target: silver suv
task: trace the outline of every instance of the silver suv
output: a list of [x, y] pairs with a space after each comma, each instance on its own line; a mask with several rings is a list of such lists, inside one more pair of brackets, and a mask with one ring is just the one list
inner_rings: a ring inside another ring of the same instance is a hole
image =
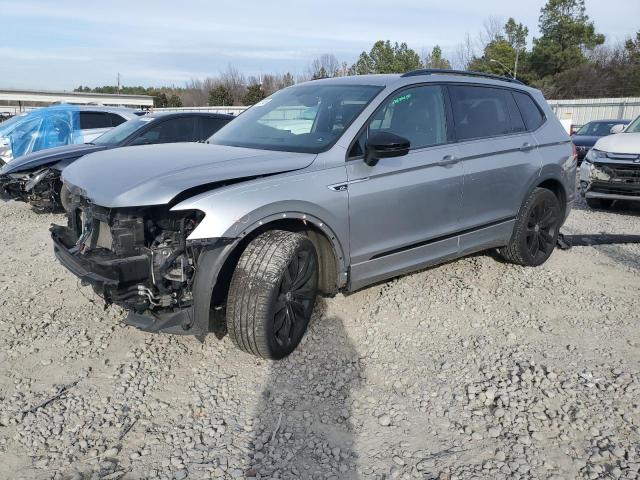
[[314, 81], [287, 88], [254, 105], [204, 143], [129, 147], [88, 155], [64, 170], [64, 179], [73, 196], [70, 227], [52, 226], [55, 253], [62, 264], [95, 289], [109, 303], [119, 304], [130, 312], [126, 322], [147, 331], [194, 334], [229, 334], [240, 349], [265, 358], [282, 358], [294, 350], [305, 333], [317, 294], [330, 295], [342, 290], [350, 292], [380, 281], [478, 251], [496, 248], [508, 262], [534, 267], [548, 260], [575, 196], [576, 159], [570, 139], [539, 92], [511, 80], [465, 72], [422, 70], [400, 75], [355, 76]]

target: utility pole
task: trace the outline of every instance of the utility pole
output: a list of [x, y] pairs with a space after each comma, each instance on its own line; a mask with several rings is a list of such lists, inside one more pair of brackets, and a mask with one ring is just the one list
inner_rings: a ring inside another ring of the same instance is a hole
[[517, 79], [518, 62], [520, 50], [518, 49], [516, 49], [516, 53], [514, 69], [513, 78], [516, 79]]
[[120, 74], [118, 71], [117, 76], [117, 92], [120, 93]]

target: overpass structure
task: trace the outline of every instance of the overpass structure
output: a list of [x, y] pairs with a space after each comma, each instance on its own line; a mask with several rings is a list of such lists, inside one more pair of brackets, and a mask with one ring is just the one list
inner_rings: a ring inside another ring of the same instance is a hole
[[145, 95], [104, 94], [100, 93], [55, 91], [26, 90], [20, 89], [0, 89], [0, 102], [8, 102], [13, 105], [4, 106], [0, 105], [0, 113], [4, 113], [12, 115], [32, 108], [34, 107], [25, 107], [25, 103], [36, 103], [47, 104], [64, 103], [80, 105], [91, 105], [123, 106], [134, 108], [149, 108], [153, 107], [153, 97]]

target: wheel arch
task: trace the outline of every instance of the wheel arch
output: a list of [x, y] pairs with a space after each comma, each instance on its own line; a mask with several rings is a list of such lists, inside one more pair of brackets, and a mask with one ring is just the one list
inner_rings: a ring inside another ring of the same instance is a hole
[[267, 216], [249, 225], [236, 235], [233, 248], [228, 254], [219, 272], [212, 299], [215, 304], [221, 305], [225, 302], [228, 291], [229, 281], [240, 257], [249, 243], [262, 233], [272, 230], [282, 230], [305, 234], [311, 240], [315, 247], [319, 258], [319, 290], [326, 295], [333, 295], [346, 285], [346, 271], [347, 259], [346, 254], [337, 235], [324, 221], [312, 215], [300, 212], [283, 212]]

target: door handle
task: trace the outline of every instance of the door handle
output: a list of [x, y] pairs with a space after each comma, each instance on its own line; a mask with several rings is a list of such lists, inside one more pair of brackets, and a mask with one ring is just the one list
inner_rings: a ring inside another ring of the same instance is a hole
[[519, 150], [525, 152], [532, 150], [535, 147], [526, 141], [520, 148]]
[[441, 161], [437, 162], [438, 167], [439, 166], [448, 166], [453, 165], [459, 162], [461, 160], [456, 157], [452, 155], [447, 155], [443, 157]]

